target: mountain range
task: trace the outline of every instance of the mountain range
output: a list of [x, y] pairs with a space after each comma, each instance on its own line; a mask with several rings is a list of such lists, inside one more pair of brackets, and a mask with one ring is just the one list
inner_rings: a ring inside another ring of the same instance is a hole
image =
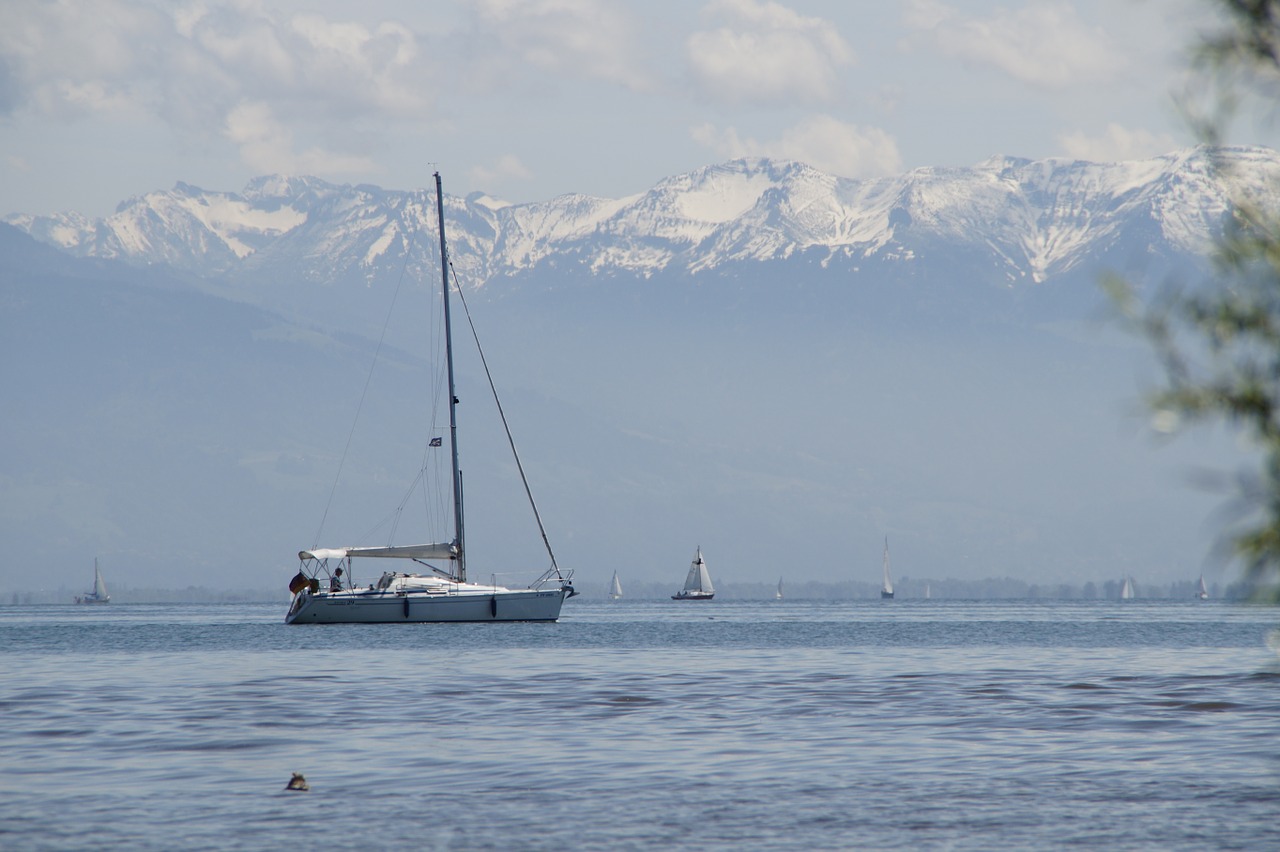
[[[508, 395], [553, 539], [559, 528], [566, 560], [586, 573], [681, 577], [692, 544], [716, 555], [717, 584], [788, 577], [875, 579], [881, 535], [894, 534], [896, 564], [913, 576], [1016, 576], [1031, 580], [1178, 579], [1201, 571], [1214, 496], [1178, 486], [1191, 464], [1230, 465], [1240, 452], [1215, 434], [1153, 450], [1138, 401], [1154, 370], [1144, 346], [1107, 326], [1099, 276], [1115, 271], [1140, 284], [1201, 275], [1234, 196], [1265, 198], [1280, 176], [1280, 155], [1266, 148], [1192, 149], [1142, 161], [1110, 164], [997, 157], [970, 168], [926, 168], [876, 180], [850, 181], [792, 162], [741, 159], [674, 176], [623, 200], [568, 194], [545, 202], [509, 203], [481, 194], [444, 199], [452, 262]], [[419, 373], [439, 357], [422, 328], [439, 285], [434, 192], [332, 184], [313, 177], [262, 176], [234, 194], [179, 185], [126, 200], [109, 217], [9, 215], [0, 229], [1, 382], [10, 406], [0, 437], [25, 452], [6, 455], [0, 474], [5, 536], [13, 555], [0, 588], [77, 577], [94, 553], [126, 566], [140, 584], [197, 585], [213, 570], [244, 586], [288, 578], [289, 560], [325, 516], [338, 542], [354, 545], [413, 477], [396, 466], [419, 455], [429, 407]], [[522, 559], [508, 533], [520, 508], [499, 483], [510, 465], [473, 450], [468, 467], [473, 554], [500, 563]], [[483, 386], [478, 364], [462, 364], [463, 387]], [[341, 469], [336, 505], [324, 505]]]
[[[446, 199], [453, 262], [471, 286], [543, 272], [572, 277], [695, 275], [799, 258], [816, 267], [851, 276], [868, 269], [905, 275], [937, 258], [963, 261], [960, 275], [980, 271], [989, 286], [1031, 286], [1107, 260], [1118, 266], [1203, 254], [1229, 208], [1232, 191], [1266, 192], [1280, 175], [1280, 156], [1266, 148], [1190, 149], [1142, 161], [1105, 164], [996, 157], [970, 168], [925, 168], [875, 180], [854, 180], [826, 174], [801, 163], [744, 158], [668, 178], [642, 193], [616, 200], [569, 193], [546, 202], [507, 203], [479, 193]], [[268, 176], [252, 180], [240, 193], [204, 190], [183, 183], [127, 200], [112, 215], [95, 221], [74, 213], [45, 216], [9, 215], [5, 221], [76, 256], [119, 259], [138, 264], [164, 264], [202, 276], [271, 277], [288, 268], [294, 277], [321, 284], [387, 279], [434, 263], [435, 207], [433, 189], [407, 191], [333, 184], [311, 177]]]

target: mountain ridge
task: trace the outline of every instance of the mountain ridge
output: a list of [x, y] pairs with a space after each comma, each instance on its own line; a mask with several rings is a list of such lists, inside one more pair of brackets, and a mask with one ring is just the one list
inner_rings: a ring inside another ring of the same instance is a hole
[[[1115, 250], [1170, 259], [1204, 255], [1238, 188], [1259, 197], [1280, 180], [1280, 153], [1261, 147], [1191, 148], [1143, 160], [1115, 163], [996, 156], [971, 167], [924, 167], [884, 178], [857, 180], [827, 174], [800, 162], [741, 158], [665, 178], [646, 191], [614, 200], [572, 193], [544, 201], [511, 204], [480, 193], [445, 197], [453, 260], [471, 287], [553, 270], [587, 276], [698, 275], [732, 270], [739, 265], [809, 256], [823, 268], [855, 275], [871, 260], [906, 267], [962, 247], [988, 283], [1014, 288], [1066, 275]], [[406, 268], [419, 273], [434, 265], [435, 204], [431, 189], [390, 190], [366, 184], [334, 184], [315, 177], [268, 175], [252, 178], [241, 192], [209, 191], [184, 183], [125, 200], [111, 216], [94, 220], [72, 212], [45, 216], [10, 215], [3, 220], [43, 242], [79, 256], [116, 258], [137, 265], [166, 264], [203, 277], [265, 278], [289, 268], [301, 280], [322, 284], [386, 281]]]

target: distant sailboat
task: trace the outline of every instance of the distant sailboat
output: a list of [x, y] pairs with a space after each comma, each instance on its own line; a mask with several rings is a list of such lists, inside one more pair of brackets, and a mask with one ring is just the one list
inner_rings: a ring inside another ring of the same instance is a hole
[[1198, 581], [1197, 598], [1201, 600], [1207, 600], [1209, 596], [1203, 576], [1200, 577]]
[[781, 577], [778, 582], [777, 589], [775, 595], [775, 599], [780, 600], [784, 598], [783, 589], [783, 581]]
[[930, 584], [926, 583], [925, 588], [925, 598], [930, 600], [931, 596], [931, 588]]
[[671, 597], [675, 600], [709, 601], [713, 598], [715, 591], [707, 568], [699, 547], [698, 547], [686, 578], [683, 589]]
[[1135, 587], [1132, 578], [1128, 577], [1125, 577], [1121, 588], [1120, 597], [1121, 600], [1132, 600], [1135, 596]]
[[619, 577], [615, 569], [611, 583], [610, 598], [616, 600], [622, 597], [623, 595]]
[[881, 595], [881, 599], [894, 599], [894, 591], [889, 571], [890, 561], [889, 551], [886, 535], [883, 557], [883, 581]]
[[98, 562], [95, 557], [94, 582], [94, 589], [89, 593], [75, 597], [76, 604], [104, 604], [109, 603], [110, 597], [107, 591], [105, 584], [98, 566]]

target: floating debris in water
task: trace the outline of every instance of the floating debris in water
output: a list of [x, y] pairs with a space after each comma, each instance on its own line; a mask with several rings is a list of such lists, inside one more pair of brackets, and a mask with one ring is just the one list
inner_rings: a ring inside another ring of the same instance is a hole
[[300, 773], [295, 772], [286, 786], [285, 790], [305, 791], [309, 791], [310, 788], [304, 776]]

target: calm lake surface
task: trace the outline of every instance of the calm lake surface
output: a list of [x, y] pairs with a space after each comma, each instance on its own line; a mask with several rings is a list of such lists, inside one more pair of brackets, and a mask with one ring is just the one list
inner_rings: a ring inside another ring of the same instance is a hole
[[[32, 849], [812, 849], [1280, 849], [1280, 658], [1273, 648], [1280, 610], [1209, 602], [751, 602], [592, 601], [575, 598], [558, 624], [284, 626], [284, 605], [144, 605], [0, 607], [3, 678], [0, 682], [0, 849]], [[305, 773], [310, 793], [283, 790], [294, 771]]]

